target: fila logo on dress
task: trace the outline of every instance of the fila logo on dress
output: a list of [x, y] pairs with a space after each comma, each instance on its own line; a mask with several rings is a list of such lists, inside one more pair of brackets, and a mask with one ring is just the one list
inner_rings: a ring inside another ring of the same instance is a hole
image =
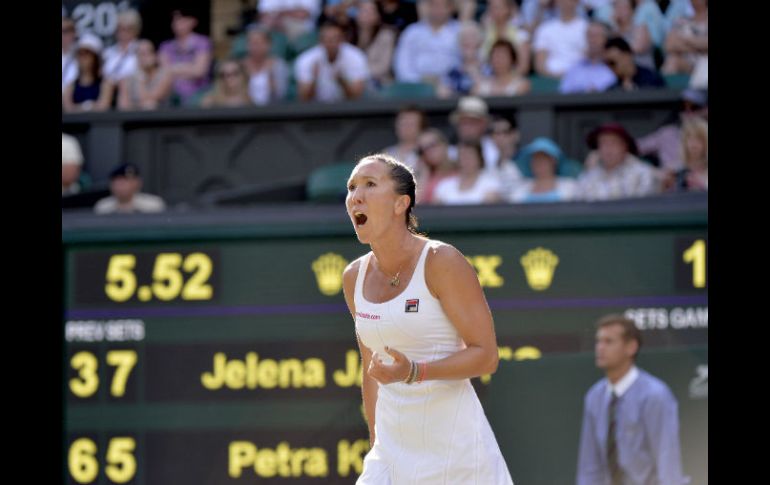
[[410, 300], [406, 300], [405, 308], [405, 312], [418, 312], [419, 303], [419, 299], [408, 299]]

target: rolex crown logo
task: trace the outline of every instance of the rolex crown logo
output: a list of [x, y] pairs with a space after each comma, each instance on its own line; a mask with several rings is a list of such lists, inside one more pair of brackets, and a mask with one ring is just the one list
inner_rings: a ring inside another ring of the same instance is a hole
[[547, 289], [551, 285], [555, 269], [559, 262], [558, 256], [551, 251], [541, 247], [529, 251], [519, 260], [524, 268], [528, 284], [533, 290], [540, 291]]
[[335, 295], [341, 291], [343, 283], [342, 275], [345, 268], [348, 263], [343, 257], [337, 254], [329, 252], [322, 255], [313, 262], [311, 267], [315, 275], [318, 287], [322, 294], [329, 296]]

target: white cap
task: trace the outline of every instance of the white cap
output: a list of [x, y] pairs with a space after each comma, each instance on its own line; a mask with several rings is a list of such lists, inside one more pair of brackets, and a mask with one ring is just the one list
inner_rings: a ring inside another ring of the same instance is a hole
[[77, 47], [79, 49], [86, 49], [100, 55], [102, 50], [103, 46], [102, 40], [97, 36], [90, 32], [86, 32], [81, 35], [78, 42]]
[[83, 155], [79, 144], [75, 138], [69, 135], [62, 133], [62, 165], [72, 164], [77, 165], [82, 165], [83, 161]]

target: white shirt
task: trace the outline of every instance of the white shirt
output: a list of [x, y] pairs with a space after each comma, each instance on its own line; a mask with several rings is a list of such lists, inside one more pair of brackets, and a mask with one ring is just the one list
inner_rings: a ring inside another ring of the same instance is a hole
[[654, 168], [649, 164], [640, 160], [629, 153], [621, 165], [608, 172], [601, 164], [581, 173], [578, 179], [578, 186], [579, 198], [586, 201], [603, 200], [648, 196], [659, 192], [659, 185]]
[[272, 12], [272, 13], [301, 8], [308, 11], [311, 15], [311, 20], [317, 18], [320, 12], [321, 6], [321, 0], [259, 0], [259, 12]]
[[333, 64], [329, 63], [326, 51], [323, 46], [318, 45], [302, 53], [296, 61], [295, 66], [295, 76], [298, 82], [307, 84], [313, 82], [313, 66], [319, 62], [321, 66], [316, 84], [315, 99], [324, 102], [333, 102], [345, 99], [343, 90], [335, 79], [336, 73], [341, 73], [343, 79], [349, 82], [362, 81], [368, 80], [370, 76], [366, 57], [362, 50], [348, 43], [343, 43]]
[[103, 68], [103, 72], [106, 78], [116, 82], [131, 76], [137, 71], [138, 65], [136, 57], [136, 41], [132, 41], [128, 46], [127, 50], [123, 51], [118, 44], [113, 45], [105, 50], [102, 57], [104, 63]]
[[614, 391], [614, 392], [619, 398], [626, 392], [639, 376], [639, 372], [636, 366], [634, 364], [629, 371], [614, 385], [608, 380], [607, 383], [607, 390], [608, 394]]
[[500, 184], [492, 175], [487, 172], [481, 172], [475, 183], [470, 189], [460, 190], [460, 177], [457, 175], [451, 176], [439, 182], [434, 192], [434, 202], [438, 204], [451, 205], [476, 204], [486, 203], [486, 197], [492, 193], [500, 194]]
[[565, 23], [560, 19], [556, 19], [545, 22], [535, 30], [533, 46], [535, 51], [547, 51], [546, 69], [550, 72], [560, 76], [583, 59], [587, 50], [586, 32], [588, 25], [587, 21], [580, 17], [576, 17]]
[[133, 196], [130, 209], [125, 209], [121, 208], [117, 199], [113, 196], [102, 199], [98, 201], [94, 208], [95, 213], [100, 214], [123, 213], [154, 213], [164, 211], [166, 207], [165, 202], [159, 197], [154, 195], [143, 193], [138, 193]]
[[[554, 190], [549, 195], [555, 198], [549, 200], [567, 201], [576, 198], [577, 192], [577, 183], [574, 179], [563, 177], [557, 177]], [[533, 194], [534, 180], [528, 179], [518, 186], [510, 195], [510, 201], [516, 203], [528, 201], [529, 196]]]
[[[280, 100], [285, 96], [288, 79], [288, 69], [284, 61], [279, 58], [274, 58], [272, 68], [270, 69], [263, 69], [250, 75], [248, 89], [251, 100], [257, 105], [262, 105], [267, 104], [275, 99]], [[273, 81], [275, 85], [275, 93], [271, 93], [270, 76], [273, 76]]]
[[396, 79], [401, 82], [420, 82], [424, 76], [434, 76], [440, 78], [447, 74], [452, 68], [460, 64], [460, 52], [458, 40], [459, 25], [458, 21], [450, 20], [437, 31], [426, 22], [418, 22], [408, 26], [400, 36], [395, 52], [393, 66]]

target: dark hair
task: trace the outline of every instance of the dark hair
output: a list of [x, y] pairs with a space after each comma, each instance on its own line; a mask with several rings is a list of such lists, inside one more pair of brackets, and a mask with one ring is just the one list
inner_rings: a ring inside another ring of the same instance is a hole
[[511, 130], [517, 130], [518, 126], [516, 118], [512, 115], [510, 116], [492, 115], [490, 123], [490, 128], [496, 123], [505, 122], [509, 125]]
[[[90, 49], [81, 49], [86, 51], [93, 57], [94, 61], [92, 67], [92, 74], [95, 78], [95, 82], [100, 83], [103, 75], [102, 68], [103, 70], [102, 58], [100, 54], [95, 52]], [[78, 79], [80, 79], [82, 72], [78, 64]]]
[[[623, 339], [627, 342], [635, 339], [638, 345], [637, 350], [637, 354], [642, 345], [642, 334], [636, 325], [634, 321], [620, 314], [610, 314], [601, 318], [596, 325], [597, 330], [606, 327], [613, 325], [620, 325], [623, 329]], [[634, 358], [637, 357], [635, 353]]]
[[495, 49], [500, 47], [505, 49], [510, 55], [512, 60], [512, 64], [515, 65], [518, 63], [518, 57], [515, 48], [511, 42], [505, 39], [499, 39], [493, 43], [489, 51], [489, 58], [491, 61], [492, 54]]
[[632, 49], [628, 43], [625, 39], [619, 36], [615, 36], [608, 39], [605, 45], [605, 49], [616, 48], [623, 52], [628, 53], [632, 53]]
[[428, 121], [425, 113], [420, 107], [415, 104], [410, 103], [400, 107], [397, 113], [397, 116], [403, 113], [417, 113], [420, 119], [419, 122], [419, 128], [420, 132], [424, 131], [428, 126]]
[[462, 141], [458, 143], [458, 163], [459, 161], [459, 149], [462, 147], [466, 147], [470, 148], [474, 151], [478, 158], [479, 169], [483, 169], [485, 161], [484, 160], [482, 148], [479, 142], [462, 142]]
[[424, 235], [417, 232], [418, 225], [418, 221], [416, 216], [411, 212], [415, 205], [416, 195], [416, 182], [413, 171], [407, 166], [392, 156], [384, 153], [375, 153], [364, 157], [359, 160], [356, 165], [368, 160], [376, 160], [387, 165], [389, 169], [389, 174], [395, 185], [395, 192], [399, 195], [408, 195], [410, 199], [410, 203], [405, 213], [405, 221], [408, 231], [417, 235]]
[[325, 18], [327, 19], [323, 20], [318, 28], [319, 34], [323, 30], [327, 28], [335, 28], [340, 30], [344, 35], [346, 28], [337, 21], [330, 18]]
[[373, 0], [364, 0], [358, 3], [368, 3], [373, 4], [378, 14], [380, 20], [378, 24], [374, 26], [374, 28], [368, 43], [365, 45], [359, 45], [359, 26], [356, 18], [351, 19], [353, 26], [351, 30], [351, 36], [350, 43], [364, 50], [368, 49], [377, 37], [381, 28], [389, 28], [384, 23], [383, 19], [385, 15], [381, 2]]
[[258, 24], [252, 24], [247, 27], [246, 31], [247, 35], [247, 39], [253, 34], [257, 34], [262, 35], [266, 39], [268, 43], [272, 43], [272, 39], [269, 30], [263, 26]]

